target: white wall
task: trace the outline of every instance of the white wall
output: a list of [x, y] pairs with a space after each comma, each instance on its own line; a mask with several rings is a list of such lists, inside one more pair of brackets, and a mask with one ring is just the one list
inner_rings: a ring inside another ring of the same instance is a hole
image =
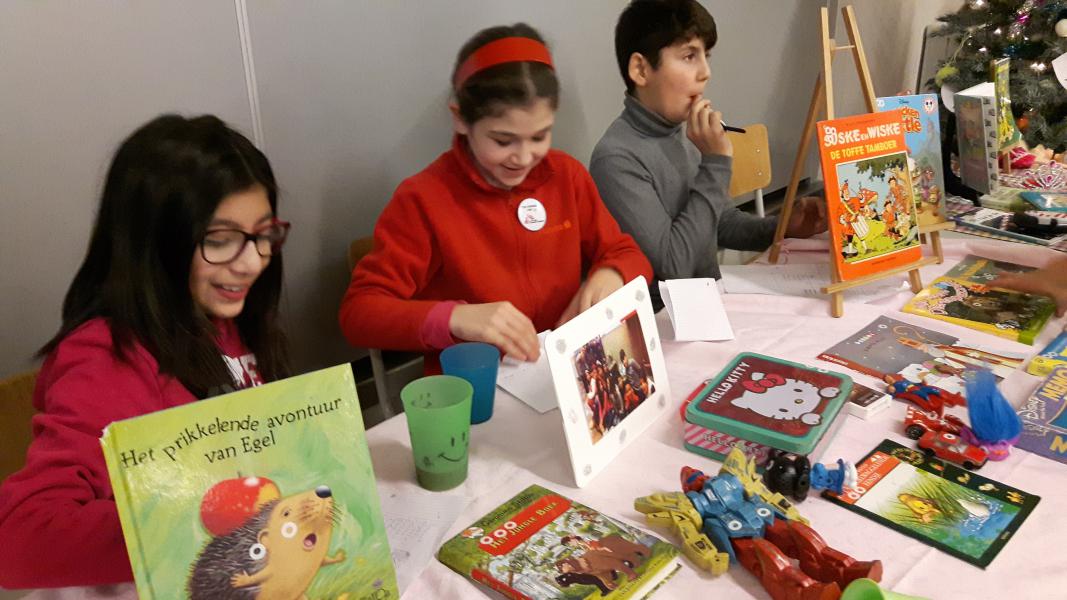
[[[553, 48], [564, 90], [554, 143], [586, 162], [597, 139], [621, 108], [622, 88], [612, 50], [612, 28], [625, 1], [414, 0], [305, 3], [249, 1], [248, 13], [264, 147], [282, 186], [281, 214], [295, 224], [286, 252], [286, 320], [300, 371], [352, 358], [336, 328], [336, 310], [347, 281], [344, 253], [350, 240], [371, 234], [374, 220], [398, 183], [448, 148], [450, 134], [447, 112], [448, 78], [456, 51], [467, 37], [482, 26], [525, 20], [541, 30]], [[8, 0], [0, 4], [0, 203], [4, 225], [0, 245], [0, 377], [28, 368], [31, 353], [57, 329], [62, 296], [83, 255], [104, 172], [113, 149], [133, 128], [159, 112], [215, 113], [252, 137], [253, 118], [246, 86], [235, 4], [219, 0], [73, 3], [56, 1]], [[704, 0], [719, 24], [720, 41], [713, 54], [709, 96], [733, 124], [764, 122], [770, 129], [775, 188], [785, 185], [819, 63], [817, 0]], [[855, 3], [877, 93], [890, 94], [913, 84], [922, 26], [960, 0], [863, 0]], [[847, 55], [840, 55], [836, 69], [838, 115], [861, 110], [862, 104]]]

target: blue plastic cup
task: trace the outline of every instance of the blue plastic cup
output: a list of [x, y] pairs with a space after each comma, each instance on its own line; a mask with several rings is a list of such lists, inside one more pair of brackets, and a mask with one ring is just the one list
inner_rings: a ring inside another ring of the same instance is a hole
[[445, 374], [460, 377], [470, 382], [473, 388], [473, 400], [471, 406], [471, 424], [478, 424], [488, 420], [492, 417], [497, 376], [500, 359], [500, 352], [495, 346], [480, 342], [467, 342], [451, 346], [440, 353], [440, 363]]

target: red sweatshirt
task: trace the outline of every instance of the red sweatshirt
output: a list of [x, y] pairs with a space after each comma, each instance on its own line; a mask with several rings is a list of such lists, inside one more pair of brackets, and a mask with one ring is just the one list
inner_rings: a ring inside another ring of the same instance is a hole
[[[33, 402], [38, 412], [32, 422], [34, 436], [24, 468], [8, 478], [0, 488], [0, 588], [83, 586], [132, 581], [132, 573], [99, 439], [105, 426], [112, 422], [192, 402], [196, 399], [177, 379], [159, 373], [157, 361], [140, 344], [133, 347], [127, 363], [116, 356], [108, 324], [103, 318], [92, 319], [68, 335], [46, 359], [37, 379]], [[243, 386], [261, 383], [253, 357], [241, 343], [233, 321], [219, 321], [219, 345], [235, 378], [239, 372]]]
[[[603, 267], [615, 268], [626, 282], [640, 275], [651, 278], [651, 266], [631, 237], [623, 233], [603, 204], [588, 171], [570, 155], [552, 149], [520, 185], [507, 191], [491, 186], [477, 170], [461, 136], [455, 136], [453, 147], [422, 171], [402, 182], [376, 223], [373, 250], [357, 265], [339, 312], [340, 327], [353, 346], [434, 352], [427, 357], [427, 372], [439, 371], [436, 354], [421, 331], [431, 309], [442, 301], [464, 301], [470, 303], [509, 302], [531, 319], [537, 331], [553, 328], [582, 283], [583, 275]], [[545, 210], [526, 213], [535, 219], [543, 214], [545, 223], [520, 223], [519, 206], [532, 204], [528, 199], [537, 200]]]

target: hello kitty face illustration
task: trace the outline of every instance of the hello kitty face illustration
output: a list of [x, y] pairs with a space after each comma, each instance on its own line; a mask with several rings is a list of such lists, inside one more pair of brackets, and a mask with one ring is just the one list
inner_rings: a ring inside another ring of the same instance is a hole
[[821, 415], [815, 412], [823, 398], [831, 398], [838, 395], [839, 389], [835, 387], [818, 388], [814, 384], [784, 377], [774, 373], [765, 374], [756, 372], [752, 374], [749, 380], [740, 383], [745, 390], [743, 395], [731, 401], [732, 405], [750, 410], [766, 417], [779, 420], [799, 420], [806, 425], [815, 425], [821, 422]]

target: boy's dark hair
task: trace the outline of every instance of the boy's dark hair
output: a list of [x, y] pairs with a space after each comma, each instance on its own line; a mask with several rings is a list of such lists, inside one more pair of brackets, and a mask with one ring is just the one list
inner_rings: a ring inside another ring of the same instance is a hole
[[634, 0], [622, 11], [615, 30], [615, 51], [618, 65], [628, 93], [633, 94], [635, 85], [628, 73], [629, 60], [633, 53], [641, 53], [655, 70], [660, 65], [660, 51], [664, 48], [696, 37], [703, 41], [706, 50], [710, 50], [717, 43], [717, 32], [714, 18], [697, 0]]
[[[215, 341], [215, 325], [197, 306], [190, 291], [190, 268], [198, 246], [218, 205], [225, 197], [260, 184], [265, 190], [272, 210], [277, 211], [277, 186], [267, 158], [248, 139], [212, 115], [189, 119], [175, 115], [163, 115], [142, 126], [121, 144], [110, 165], [86, 256], [66, 294], [62, 310], [62, 324], [57, 334], [39, 351], [41, 355], [49, 353], [69, 334], [91, 318], [107, 318], [118, 356], [127, 359], [133, 342], [143, 345], [158, 362], [160, 371], [173, 376], [200, 399], [235, 386]], [[249, 291], [242, 311], [235, 321], [242, 341], [256, 356], [258, 370], [267, 381], [284, 377], [289, 373], [285, 341], [278, 325], [278, 306], [281, 292], [282, 258], [276, 253]]]
[[[472, 75], [454, 93], [461, 117], [467, 124], [472, 124], [484, 117], [499, 114], [503, 108], [510, 106], [526, 106], [538, 98], [548, 99], [554, 111], [559, 106], [559, 83], [553, 68], [538, 62], [510, 62], [487, 68]], [[523, 22], [512, 25], [491, 27], [480, 31], [464, 44], [460, 50], [454, 67], [451, 80], [455, 79], [456, 72], [467, 58], [484, 45], [499, 39], [510, 37], [522, 37], [532, 39], [544, 44], [544, 40], [535, 29]]]

